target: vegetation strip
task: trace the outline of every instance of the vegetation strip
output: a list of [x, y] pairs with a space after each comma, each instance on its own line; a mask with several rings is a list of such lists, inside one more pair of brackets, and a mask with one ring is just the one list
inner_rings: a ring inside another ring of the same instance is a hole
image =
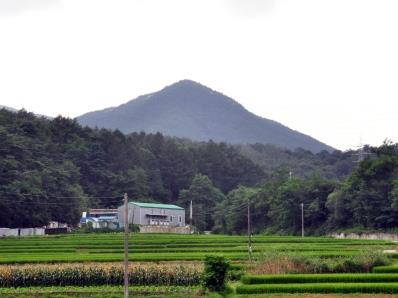
[[[123, 257], [123, 241], [121, 233], [108, 233], [106, 234], [78, 234], [42, 237], [8, 238], [0, 240], [0, 264], [47, 263], [70, 262], [82, 262], [93, 261], [98, 262], [121, 261]], [[232, 260], [242, 260], [247, 259], [247, 237], [239, 236], [213, 235], [156, 235], [134, 234], [134, 240], [131, 240], [130, 261], [145, 261], [202, 260], [209, 253], [223, 255]], [[383, 241], [374, 241], [335, 239], [326, 237], [308, 237], [304, 238], [284, 236], [253, 236], [254, 258], [261, 258], [264, 251], [276, 250], [297, 255], [326, 258], [333, 258], [343, 256], [354, 256], [366, 249], [391, 248], [391, 242]]]
[[[61, 265], [55, 266], [33, 266], [11, 267], [0, 267], [0, 287], [20, 287], [43, 286], [80, 286], [103, 285], [123, 285], [123, 267], [110, 264], [101, 265], [97, 264], [96, 265], [82, 266]], [[158, 266], [154, 265], [153, 266], [129, 268], [129, 280], [132, 285], [156, 285], [179, 286], [187, 286], [198, 285], [200, 281], [201, 270], [195, 266], [168, 266], [162, 265]]]
[[[0, 296], [7, 294], [11, 295], [14, 294], [33, 294], [37, 295], [42, 294], [55, 294], [82, 293], [93, 294], [98, 293], [102, 294], [109, 293], [123, 293], [123, 286], [89, 286], [85, 287], [69, 286], [52, 286], [50, 287], [37, 287], [15, 288], [0, 288]], [[129, 292], [134, 293], [144, 294], [146, 293], [150, 294], [173, 293], [189, 293], [189, 295], [195, 294], [199, 292], [201, 288], [200, 286], [133, 286], [129, 286]]]
[[283, 284], [239, 285], [236, 288], [237, 294], [250, 294], [273, 293], [385, 293], [394, 294], [398, 293], [398, 284], [394, 283], [310, 283], [306, 284]]
[[376, 273], [398, 273], [398, 265], [393, 265], [391, 266], [380, 266], [373, 268], [373, 272]]
[[302, 283], [332, 283], [330, 282], [339, 283], [377, 283], [398, 282], [398, 274], [383, 274], [378, 274], [297, 274], [275, 275], [247, 275], [242, 277], [242, 283], [247, 285], [254, 284], [279, 284]]

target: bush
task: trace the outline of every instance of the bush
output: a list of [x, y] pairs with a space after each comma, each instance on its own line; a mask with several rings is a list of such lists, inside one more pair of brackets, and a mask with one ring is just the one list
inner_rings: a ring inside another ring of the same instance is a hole
[[220, 292], [226, 290], [225, 283], [228, 269], [230, 265], [228, 260], [222, 256], [206, 256], [204, 263], [204, 270], [202, 278], [203, 283], [204, 287], [211, 291], [215, 291]]

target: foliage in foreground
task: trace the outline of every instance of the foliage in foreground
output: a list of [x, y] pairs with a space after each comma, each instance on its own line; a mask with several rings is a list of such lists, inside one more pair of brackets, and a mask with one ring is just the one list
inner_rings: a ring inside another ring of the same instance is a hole
[[228, 271], [230, 265], [228, 260], [222, 256], [206, 256], [204, 263], [204, 270], [202, 278], [204, 287], [211, 291], [215, 291], [219, 292], [225, 290], [226, 286], [227, 271]]

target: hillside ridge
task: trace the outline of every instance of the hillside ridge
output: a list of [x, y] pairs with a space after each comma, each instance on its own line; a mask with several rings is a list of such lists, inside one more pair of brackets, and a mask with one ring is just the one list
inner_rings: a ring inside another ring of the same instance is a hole
[[235, 144], [255, 143], [272, 144], [282, 148], [293, 149], [300, 147], [315, 152], [324, 150], [333, 151], [333, 148], [307, 135], [292, 129], [276, 121], [261, 117], [250, 112], [242, 105], [230, 97], [194, 81], [185, 79], [167, 86], [159, 91], [142, 95], [121, 105], [87, 113], [76, 118], [82, 125], [119, 130], [126, 133], [143, 131], [149, 133], [154, 133], [158, 132], [170, 136], [189, 138], [196, 141], [206, 141], [210, 140]]

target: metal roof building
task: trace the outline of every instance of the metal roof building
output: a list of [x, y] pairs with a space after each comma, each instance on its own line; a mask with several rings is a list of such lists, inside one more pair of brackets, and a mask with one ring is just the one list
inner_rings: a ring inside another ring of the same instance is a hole
[[[185, 226], [185, 212], [184, 208], [171, 204], [146, 203], [136, 202], [129, 202], [128, 207], [128, 220], [129, 224], [133, 223], [142, 226], [173, 226], [180, 227]], [[124, 204], [118, 208], [118, 216], [119, 226], [124, 228]]]

